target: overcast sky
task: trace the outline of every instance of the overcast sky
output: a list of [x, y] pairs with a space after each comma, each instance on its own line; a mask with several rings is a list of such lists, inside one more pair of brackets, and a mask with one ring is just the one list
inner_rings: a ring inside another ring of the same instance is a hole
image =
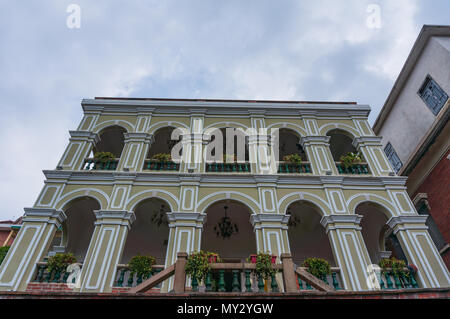
[[[81, 99], [99, 96], [303, 100], [354, 101], [372, 106], [370, 122], [374, 122], [423, 24], [449, 24], [450, 0], [400, 0], [378, 1], [350, 0], [310, 1], [256, 0], [246, 1], [192, 0], [178, 1], [48, 0], [30, 1], [0, 0], [0, 92], [1, 96], [0, 137], [0, 219], [15, 219], [23, 214], [23, 208], [33, 205], [43, 185], [42, 169], [54, 169], [68, 142], [68, 130], [75, 130], [82, 117]], [[68, 4], [77, 4], [81, 10], [80, 28], [68, 28]]]

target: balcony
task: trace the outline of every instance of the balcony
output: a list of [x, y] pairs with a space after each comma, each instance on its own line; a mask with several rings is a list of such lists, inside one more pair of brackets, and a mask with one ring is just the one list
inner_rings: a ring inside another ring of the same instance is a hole
[[169, 171], [178, 172], [181, 165], [172, 161], [167, 161], [149, 160], [145, 160], [144, 165], [144, 170], [157, 171]]
[[93, 158], [86, 158], [84, 162], [83, 169], [86, 170], [108, 170], [106, 171], [116, 170], [119, 162], [119, 158], [117, 158], [113, 160], [103, 161]]
[[[134, 287], [141, 284], [145, 280], [151, 278], [151, 276], [156, 275], [164, 269], [164, 265], [154, 265], [152, 268], [154, 273], [147, 278], [143, 278], [142, 276], [136, 276], [135, 274], [131, 274], [130, 270], [128, 265], [120, 264], [117, 267], [116, 277], [113, 289], [117, 287], [122, 288], [129, 288]], [[154, 288], [160, 288], [160, 285], [158, 285]]]
[[310, 163], [306, 162], [305, 163], [297, 164], [286, 162], [279, 162], [278, 167], [278, 174], [307, 174], [312, 172]]
[[367, 163], [362, 163], [354, 164], [350, 166], [345, 166], [340, 162], [336, 162], [336, 166], [338, 170], [339, 174], [359, 175], [365, 175], [370, 174], [369, 170], [368, 165]]
[[207, 163], [205, 169], [206, 172], [221, 173], [250, 173], [251, 169], [250, 168], [250, 163], [246, 162], [242, 163], [236, 162], [234, 163]]
[[[57, 283], [67, 283], [68, 278], [70, 274], [70, 272], [58, 270], [54, 270], [50, 272], [48, 270], [47, 263], [45, 262], [38, 262], [36, 266], [36, 273], [32, 281], [33, 282]], [[80, 270], [81, 270], [83, 264], [82, 263], [77, 263], [76, 266], [77, 264]], [[75, 282], [76, 277], [73, 277], [72, 283], [76, 283]]]

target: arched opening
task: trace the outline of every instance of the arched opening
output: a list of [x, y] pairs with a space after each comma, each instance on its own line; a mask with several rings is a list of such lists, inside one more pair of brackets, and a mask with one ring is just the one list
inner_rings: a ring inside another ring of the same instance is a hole
[[388, 219], [388, 215], [384, 207], [372, 202], [364, 202], [356, 206], [355, 213], [364, 217], [361, 220], [362, 235], [368, 251], [372, 263], [378, 264], [382, 258], [394, 257], [408, 262], [396, 235], [395, 236], [387, 224]]
[[302, 161], [308, 161], [307, 156], [300, 142], [300, 138], [297, 133], [289, 129], [283, 128], [279, 130], [279, 158], [281, 162], [285, 156], [287, 156], [292, 154], [296, 154], [300, 156]]
[[208, 172], [250, 172], [248, 136], [246, 134], [243, 130], [238, 128], [227, 127], [225, 128], [217, 128], [208, 133], [211, 137], [205, 149], [206, 163], [207, 161], [206, 170]]
[[94, 211], [101, 208], [97, 200], [90, 197], [83, 197], [72, 200], [63, 209], [67, 217], [67, 219], [63, 223], [60, 231], [56, 234], [52, 244], [52, 249], [50, 254], [61, 252], [73, 253], [77, 259], [78, 262], [83, 262], [86, 256], [87, 252], [95, 226], [96, 217], [95, 216]]
[[291, 252], [294, 263], [298, 266], [302, 266], [304, 260], [311, 257], [322, 258], [328, 261], [332, 267], [336, 266], [329, 239], [324, 228], [320, 222], [322, 215], [320, 212], [320, 208], [309, 202], [305, 201], [297, 201], [291, 204], [290, 204], [287, 210], [287, 215], [291, 216], [288, 226], [288, 234]]
[[[203, 227], [201, 242], [201, 250], [218, 253], [223, 262], [228, 262], [232, 263], [239, 262], [246, 262], [246, 259], [252, 254], [256, 254], [257, 248], [255, 235], [250, 220], [251, 211], [248, 207], [239, 202], [231, 200], [226, 200], [213, 203], [206, 211], [206, 221]], [[224, 273], [225, 287], [226, 291], [231, 291], [233, 278], [231, 270]], [[212, 290], [216, 291], [219, 278], [218, 272], [212, 272]], [[243, 272], [237, 281], [242, 282]], [[229, 227], [223, 227], [229, 221]]]
[[125, 139], [124, 135], [126, 131], [122, 126], [114, 126], [108, 127], [104, 129], [99, 133], [100, 141], [94, 146], [93, 151], [94, 154], [98, 152], [109, 152], [113, 154], [116, 158], [120, 158], [124, 147], [124, 139]]
[[353, 141], [353, 137], [347, 132], [339, 129], [335, 129], [328, 132], [326, 136], [330, 136], [330, 140], [329, 142], [330, 146], [330, 150], [332, 154], [334, 161], [339, 162], [341, 157], [351, 152], [354, 153], [358, 152], [352, 143]]
[[278, 157], [279, 162], [278, 167], [278, 173], [310, 173], [311, 171], [310, 164], [305, 162], [308, 162], [307, 154], [305, 152], [300, 142], [300, 138], [295, 131], [288, 129], [283, 128], [278, 131], [278, 145], [279, 143], [278, 152], [279, 152]]
[[[202, 250], [218, 253], [223, 260], [229, 262], [243, 262], [251, 254], [256, 253], [256, 244], [255, 235], [253, 231], [253, 227], [250, 222], [250, 217], [251, 213], [248, 207], [236, 201], [230, 200], [224, 200], [213, 204], [206, 210], [207, 218], [203, 228], [201, 246]], [[232, 225], [237, 225], [237, 233], [235, 232], [228, 237], [224, 238], [221, 233], [217, 233], [220, 229], [219, 225], [227, 215]]]
[[124, 143], [125, 137], [124, 135], [127, 131], [123, 127], [116, 125], [115, 126], [111, 126], [104, 129], [99, 133], [99, 141], [95, 144], [90, 153], [90, 156], [84, 161], [83, 169], [88, 170], [114, 170], [117, 168], [120, 157], [121, 157], [125, 142]]
[[180, 143], [182, 137], [181, 133], [178, 140], [172, 139], [172, 135], [176, 127], [164, 127], [157, 130], [154, 134], [152, 143], [149, 148], [144, 166], [144, 169], [151, 170], [168, 170], [179, 171], [179, 166], [178, 159], [181, 159], [182, 151], [181, 146], [178, 154], [178, 158], [173, 160], [172, 155], [172, 150], [177, 143]]
[[168, 203], [158, 198], [150, 198], [139, 203], [136, 207], [134, 211], [136, 219], [129, 230], [123, 252], [121, 262], [123, 264], [127, 264], [131, 258], [137, 255], [153, 256], [156, 260], [156, 264], [161, 265], [165, 265], [165, 260], [168, 242], [169, 232], [168, 222], [166, 213], [170, 211], [170, 207]]

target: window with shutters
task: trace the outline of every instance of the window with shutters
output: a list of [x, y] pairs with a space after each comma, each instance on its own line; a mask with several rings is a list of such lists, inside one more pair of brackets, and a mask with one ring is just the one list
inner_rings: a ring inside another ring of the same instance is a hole
[[401, 161], [390, 142], [389, 141], [384, 150], [384, 151], [390, 162], [393, 168], [396, 173], [400, 170], [403, 165]]
[[428, 106], [435, 116], [436, 116], [448, 100], [448, 96], [446, 92], [428, 75], [418, 93], [427, 106]]

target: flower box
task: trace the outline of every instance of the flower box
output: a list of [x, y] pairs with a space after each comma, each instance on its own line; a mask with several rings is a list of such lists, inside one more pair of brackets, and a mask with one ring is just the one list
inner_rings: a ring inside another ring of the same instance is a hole
[[277, 256], [275, 255], [270, 256], [272, 257], [271, 262], [273, 264], [277, 263], [276, 262]]
[[256, 264], [257, 262], [257, 256], [256, 254], [252, 254], [251, 256], [250, 254], [250, 259], [251, 263]]
[[208, 263], [216, 263], [217, 261], [218, 255], [216, 254], [211, 254], [213, 255], [209, 255], [208, 258]]

